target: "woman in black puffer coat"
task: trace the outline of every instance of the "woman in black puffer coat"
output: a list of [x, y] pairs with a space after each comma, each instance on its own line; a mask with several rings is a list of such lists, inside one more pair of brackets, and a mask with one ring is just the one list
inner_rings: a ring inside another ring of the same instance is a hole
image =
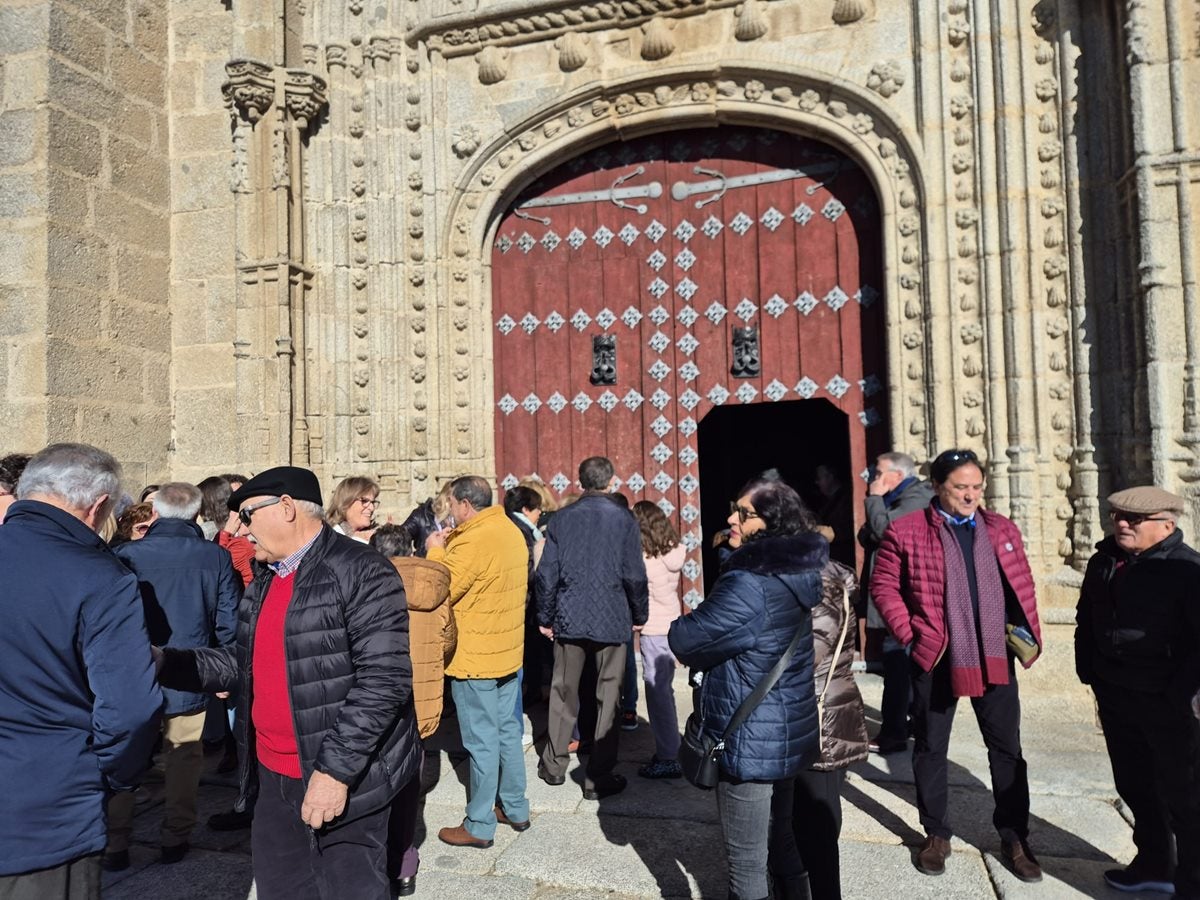
[[821, 598], [821, 572], [828, 560], [828, 542], [813, 531], [812, 517], [794, 490], [776, 479], [756, 479], [742, 489], [729, 519], [733, 540], [740, 545], [729, 557], [706, 602], [670, 625], [670, 649], [682, 663], [704, 672], [698, 703], [705, 732], [719, 739], [739, 705], [775, 665], [799, 630], [800, 641], [780, 678], [739, 729], [730, 735], [720, 759], [721, 775], [717, 795], [729, 866], [729, 897], [756, 900], [767, 897], [767, 855], [772, 793], [777, 782], [787, 782], [816, 761], [818, 750], [817, 706], [814, 685], [811, 610]]

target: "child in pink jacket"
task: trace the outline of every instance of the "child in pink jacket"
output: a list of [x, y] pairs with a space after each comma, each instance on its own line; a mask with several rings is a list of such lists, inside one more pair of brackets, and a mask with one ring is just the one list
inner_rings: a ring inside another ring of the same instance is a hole
[[648, 778], [678, 778], [683, 774], [676, 757], [681, 743], [672, 684], [676, 662], [669, 648], [667, 636], [671, 623], [684, 612], [680, 597], [680, 574], [686, 558], [686, 550], [672, 525], [657, 505], [648, 501], [639, 501], [632, 509], [639, 524], [649, 587], [649, 617], [641, 630], [640, 645], [643, 664], [644, 687], [649, 721], [655, 740], [656, 749], [653, 759], [637, 771], [640, 776]]

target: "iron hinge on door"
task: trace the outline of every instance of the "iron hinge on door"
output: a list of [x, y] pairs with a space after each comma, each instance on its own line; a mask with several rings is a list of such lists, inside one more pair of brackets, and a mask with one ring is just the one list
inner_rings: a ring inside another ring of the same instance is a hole
[[663, 194], [663, 186], [659, 181], [653, 181], [643, 185], [624, 187], [626, 181], [645, 174], [645, 166], [639, 165], [636, 169], [617, 178], [607, 190], [578, 192], [531, 199], [516, 206], [513, 213], [518, 217], [535, 221], [547, 226], [551, 224], [551, 219], [529, 214], [526, 210], [558, 207], [575, 204], [594, 202], [608, 202], [620, 208], [629, 210], [641, 215], [648, 213], [648, 206], [644, 204], [633, 204], [624, 201], [643, 198], [656, 199]]

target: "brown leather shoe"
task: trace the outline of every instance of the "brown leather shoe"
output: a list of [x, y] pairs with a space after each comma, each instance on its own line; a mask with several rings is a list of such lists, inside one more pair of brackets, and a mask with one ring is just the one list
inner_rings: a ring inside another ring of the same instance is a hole
[[1003, 841], [1002, 846], [1002, 860], [1017, 878], [1024, 882], [1031, 883], [1042, 881], [1042, 869], [1023, 841]]
[[933, 876], [943, 874], [945, 867], [945, 861], [951, 854], [951, 847], [948, 840], [934, 835], [929, 835], [921, 846], [916, 856], [915, 867], [924, 874]]
[[502, 808], [497, 805], [494, 810], [495, 815], [498, 823], [502, 825], [507, 825], [517, 832], [523, 832], [529, 829], [531, 822], [528, 820], [522, 822], [514, 821], [508, 818]]
[[440, 829], [438, 836], [441, 841], [453, 846], [468, 847], [480, 849], [486, 849], [493, 846], [493, 841], [476, 838], [463, 825], [455, 827], [448, 827]]

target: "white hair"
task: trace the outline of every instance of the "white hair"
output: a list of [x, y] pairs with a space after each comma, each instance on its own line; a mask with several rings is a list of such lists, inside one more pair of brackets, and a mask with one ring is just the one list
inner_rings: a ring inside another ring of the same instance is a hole
[[309, 501], [292, 498], [296, 508], [311, 518], [322, 522], [325, 518], [325, 510], [320, 504]]
[[16, 492], [18, 499], [26, 499], [32, 495], [44, 494], [57, 497], [74, 509], [88, 509], [103, 497], [108, 496], [110, 510], [120, 496], [121, 466], [111, 454], [90, 445], [75, 443], [56, 443], [48, 446], [32, 457], [19, 480]]
[[160, 519], [180, 519], [193, 522], [198, 514], [203, 500], [202, 493], [198, 487], [189, 483], [179, 482], [169, 482], [159, 486], [151, 502]]
[[894, 470], [899, 471], [904, 478], [915, 476], [917, 472], [917, 467], [914, 459], [911, 455], [900, 452], [886, 452], [878, 456], [877, 460], [890, 462]]

